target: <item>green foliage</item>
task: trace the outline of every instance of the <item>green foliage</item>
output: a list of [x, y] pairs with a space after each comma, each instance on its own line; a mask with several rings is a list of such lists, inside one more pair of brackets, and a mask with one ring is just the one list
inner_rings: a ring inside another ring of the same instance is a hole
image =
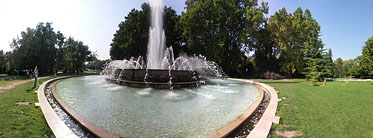
[[140, 11], [133, 8], [130, 13], [125, 17], [125, 21], [120, 23], [118, 26], [119, 28], [114, 35], [113, 41], [111, 45], [110, 53], [111, 59], [115, 60], [119, 59], [120, 60], [128, 58], [133, 57], [141, 56], [146, 57], [147, 47], [149, 34], [150, 18], [150, 8], [149, 4], [144, 4], [141, 6], [142, 10]]
[[41, 73], [49, 73], [53, 71], [53, 66], [55, 63], [55, 59], [57, 50], [55, 46], [56, 42], [56, 34], [51, 26], [51, 23], [39, 23], [35, 29], [27, 28], [26, 31], [21, 32], [21, 38], [13, 39], [11, 46], [13, 50], [12, 59], [13, 59], [12, 66], [15, 69], [33, 69], [37, 65]]
[[[131, 57], [135, 57], [142, 56], [146, 60], [147, 52], [147, 48], [149, 36], [150, 16], [150, 8], [149, 4], [145, 3], [141, 6], [142, 10], [132, 9], [130, 13], [125, 17], [125, 21], [122, 21], [118, 26], [119, 28], [114, 35], [113, 42], [111, 43], [110, 54], [112, 60], [117, 60], [128, 59]], [[165, 7], [164, 12], [164, 29], [166, 37], [166, 46], [168, 47], [173, 46], [174, 52], [178, 53], [185, 50], [182, 45], [181, 29], [177, 29], [180, 17], [176, 13], [176, 11], [169, 7]]]
[[246, 11], [252, 7], [256, 6], [256, 1], [252, 2], [240, 0], [227, 1], [223, 0], [206, 1], [200, 0], [186, 0], [186, 12], [182, 12], [181, 20], [183, 31], [183, 35], [185, 38], [185, 42], [188, 47], [188, 53], [198, 55], [200, 54], [206, 56], [208, 60], [214, 61], [220, 65], [229, 76], [240, 76], [239, 72], [243, 73], [245, 71], [239, 69], [240, 66], [244, 66], [244, 62], [242, 57], [244, 57], [243, 47], [247, 42], [247, 23], [248, 21], [245, 17]]
[[262, 2], [260, 7], [257, 3], [251, 3], [253, 4], [246, 12], [246, 17], [248, 21], [247, 26], [248, 34], [247, 45], [244, 49], [246, 53], [254, 52], [253, 56], [255, 61], [255, 71], [251, 71], [258, 75], [264, 74], [266, 72], [279, 72], [279, 66], [277, 58], [278, 54], [277, 50], [274, 49], [274, 40], [271, 36], [271, 31], [268, 24], [268, 19], [264, 16], [268, 14], [268, 3]]
[[6, 67], [7, 59], [6, 55], [5, 55], [3, 50], [0, 50], [0, 68], [1, 74], [4, 74], [6, 71]]
[[[175, 11], [170, 8], [165, 7], [164, 21], [164, 25], [166, 36], [166, 43], [167, 47], [172, 46], [176, 55], [180, 52], [185, 52], [190, 55], [202, 55], [206, 56], [207, 60], [214, 61], [219, 64], [228, 75], [232, 77], [243, 77], [252, 76], [257, 77], [265, 72], [271, 72], [280, 73], [289, 77], [303, 77], [303, 75], [310, 76], [313, 62], [317, 64], [316, 71], [320, 73], [316, 80], [332, 76], [334, 65], [332, 61], [331, 51], [325, 52], [324, 46], [319, 37], [320, 27], [317, 21], [311, 15], [311, 13], [307, 8], [304, 12], [300, 7], [292, 13], [288, 13], [285, 8], [278, 11], [274, 15], [269, 18], [267, 16], [269, 8], [267, 2], [258, 3], [258, 0], [234, 0], [230, 1], [222, 0], [207, 1], [201, 0], [187, 0], [185, 10], [179, 17]], [[146, 57], [149, 28], [149, 20], [150, 8], [148, 4], [142, 4], [142, 10], [132, 10], [119, 25], [119, 30], [114, 34], [114, 38], [111, 45], [110, 54], [112, 60], [141, 56]]]
[[71, 37], [65, 42], [65, 38], [63, 34], [58, 31], [57, 33], [53, 31], [52, 23], [46, 23], [39, 23], [34, 30], [34, 28], [28, 28], [24, 31], [21, 32], [21, 37], [13, 40], [10, 45], [12, 49], [13, 49], [11, 53], [8, 53], [7, 58], [10, 68], [9, 70], [31, 70], [37, 65], [41, 74], [49, 74], [53, 73], [57, 70], [77, 71], [82, 69], [85, 63], [88, 59], [89, 54], [93, 60], [95, 55], [91, 55], [92, 52], [88, 50], [88, 46], [84, 45], [83, 42], [73, 40]]
[[69, 37], [64, 43], [64, 44], [61, 50], [64, 56], [63, 63], [65, 63], [64, 65], [64, 69], [65, 71], [69, 71], [70, 73], [77, 72], [82, 72], [83, 70], [84, 63], [87, 61], [88, 57], [91, 53], [88, 49], [88, 46], [84, 45], [83, 42], [79, 41], [75, 41], [73, 38]]
[[319, 36], [316, 36], [312, 38], [315, 41], [311, 41], [305, 44], [306, 48], [306, 50], [305, 55], [303, 60], [305, 63], [302, 74], [304, 74], [306, 78], [306, 80], [310, 80], [311, 81], [311, 85], [314, 86], [316, 81], [320, 81], [324, 80], [324, 78], [328, 77], [332, 77], [333, 73], [332, 71], [333, 69], [333, 65], [332, 54], [330, 48], [328, 52], [325, 52], [324, 45], [318, 37]]
[[316, 21], [316, 20], [312, 18], [310, 11], [307, 9], [304, 13], [300, 7], [292, 14], [287, 12], [285, 7], [277, 12], [270, 18], [269, 23], [270, 28], [275, 41], [275, 47], [279, 53], [279, 57], [280, 71], [284, 73], [288, 76], [292, 76], [296, 74], [301, 72], [304, 67], [304, 58], [308, 53], [309, 49], [308, 45], [312, 45], [317, 41], [320, 31], [320, 27]]
[[365, 46], [363, 46], [362, 53], [362, 55], [358, 57], [360, 62], [361, 71], [361, 75], [365, 76], [366, 77], [372, 77], [373, 75], [373, 35], [372, 37], [368, 39], [365, 43]]
[[86, 66], [88, 69], [99, 70], [103, 70], [105, 64], [111, 61], [109, 60], [96, 60], [96, 61], [88, 63]]
[[359, 65], [359, 60], [358, 58], [346, 60], [345, 61], [338, 57], [336, 61], [334, 61], [335, 68], [333, 69], [335, 70], [334, 77], [341, 78], [347, 77], [349, 76], [360, 77], [361, 75], [361, 69]]

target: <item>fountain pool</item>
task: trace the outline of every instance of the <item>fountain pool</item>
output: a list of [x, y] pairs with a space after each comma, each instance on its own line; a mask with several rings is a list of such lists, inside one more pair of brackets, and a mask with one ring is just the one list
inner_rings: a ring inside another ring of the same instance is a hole
[[210, 79], [207, 84], [196, 88], [168, 90], [170, 89], [138, 88], [129, 87], [112, 83], [105, 81], [104, 76], [86, 76], [67, 79], [56, 84], [56, 92], [63, 101], [74, 110], [83, 117], [98, 126], [110, 132], [123, 137], [202, 137], [214, 132], [225, 125], [239, 117], [259, 96], [259, 90], [253, 85], [236, 81], [217, 79]]

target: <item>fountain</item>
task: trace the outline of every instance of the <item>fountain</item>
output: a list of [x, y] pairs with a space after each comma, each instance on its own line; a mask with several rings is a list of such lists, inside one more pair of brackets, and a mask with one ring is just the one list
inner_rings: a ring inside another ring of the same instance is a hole
[[[208, 137], [245, 137], [253, 128], [248, 129], [245, 127], [253, 127], [260, 117], [259, 112], [265, 109], [265, 93], [263, 88], [268, 89], [265, 85], [258, 87], [256, 83], [245, 80], [223, 79], [215, 79], [227, 77], [223, 71], [215, 62], [209, 61], [203, 55], [196, 55], [190, 56], [182, 55], [175, 58], [172, 47], [165, 48], [165, 37], [162, 25], [163, 0], [149, 0], [152, 8], [152, 25], [150, 29], [150, 34], [148, 48], [148, 60], [140, 56], [122, 60], [115, 60], [107, 64], [100, 75], [85, 76], [69, 78], [60, 81], [56, 79], [46, 84], [44, 92], [52, 108], [51, 112], [57, 112], [58, 117], [71, 129], [74, 134], [80, 137], [88, 137], [92, 136], [101, 137]], [[277, 95], [269, 94], [277, 100]], [[139, 87], [151, 87], [149, 88], [137, 88]]]
[[165, 33], [163, 29], [163, 0], [150, 0], [151, 12], [151, 25], [149, 31], [149, 39], [147, 57], [147, 64], [145, 65], [142, 57], [135, 58], [133, 57], [128, 60], [116, 60], [107, 64], [102, 74], [107, 76], [106, 79], [119, 84], [135, 87], [150, 87], [168, 89], [194, 87], [204, 84], [203, 77], [225, 77], [224, 73], [220, 67], [215, 62], [209, 61], [208, 62], [204, 56], [193, 56], [189, 57], [185, 55], [179, 57], [175, 59], [172, 47], [165, 48]]

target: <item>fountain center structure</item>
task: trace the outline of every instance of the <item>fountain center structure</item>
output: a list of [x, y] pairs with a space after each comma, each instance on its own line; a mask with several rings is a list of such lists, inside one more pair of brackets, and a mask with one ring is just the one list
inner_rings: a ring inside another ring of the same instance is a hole
[[194, 87], [204, 84], [203, 77], [221, 77], [225, 76], [222, 70], [215, 62], [209, 61], [208, 62], [204, 56], [187, 56], [185, 55], [175, 58], [172, 47], [166, 48], [165, 44], [166, 38], [163, 28], [163, 17], [164, 7], [163, 0], [150, 0], [151, 14], [151, 25], [149, 28], [149, 39], [147, 55], [146, 64], [141, 56], [137, 58], [132, 57], [131, 59], [117, 60], [110, 62], [105, 68], [102, 74], [107, 75], [106, 79], [119, 84], [136, 87], [149, 87], [166, 89]]

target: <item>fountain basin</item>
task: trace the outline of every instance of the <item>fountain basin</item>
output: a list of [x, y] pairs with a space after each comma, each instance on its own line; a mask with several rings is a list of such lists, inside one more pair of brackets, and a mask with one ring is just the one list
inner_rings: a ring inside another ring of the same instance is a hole
[[139, 88], [148, 87], [157, 88], [161, 89], [178, 88], [185, 88], [196, 87], [201, 84], [200, 83], [199, 78], [199, 73], [195, 71], [181, 70], [173, 70], [151, 69], [123, 69], [125, 70], [119, 69], [115, 69], [114, 79], [109, 79], [108, 77], [107, 80], [111, 80], [113, 82], [124, 85], [134, 87], [141, 87]]
[[187, 89], [167, 90], [148, 88], [142, 89], [123, 86], [105, 81], [102, 76], [87, 76], [67, 79], [58, 83], [56, 87], [56, 94], [70, 107], [83, 117], [98, 126], [114, 134], [124, 137], [202, 137], [212, 133], [223, 126], [237, 118], [260, 97], [259, 92], [255, 85], [248, 84], [235, 81], [223, 80], [211, 80], [211, 83], [195, 88]]

